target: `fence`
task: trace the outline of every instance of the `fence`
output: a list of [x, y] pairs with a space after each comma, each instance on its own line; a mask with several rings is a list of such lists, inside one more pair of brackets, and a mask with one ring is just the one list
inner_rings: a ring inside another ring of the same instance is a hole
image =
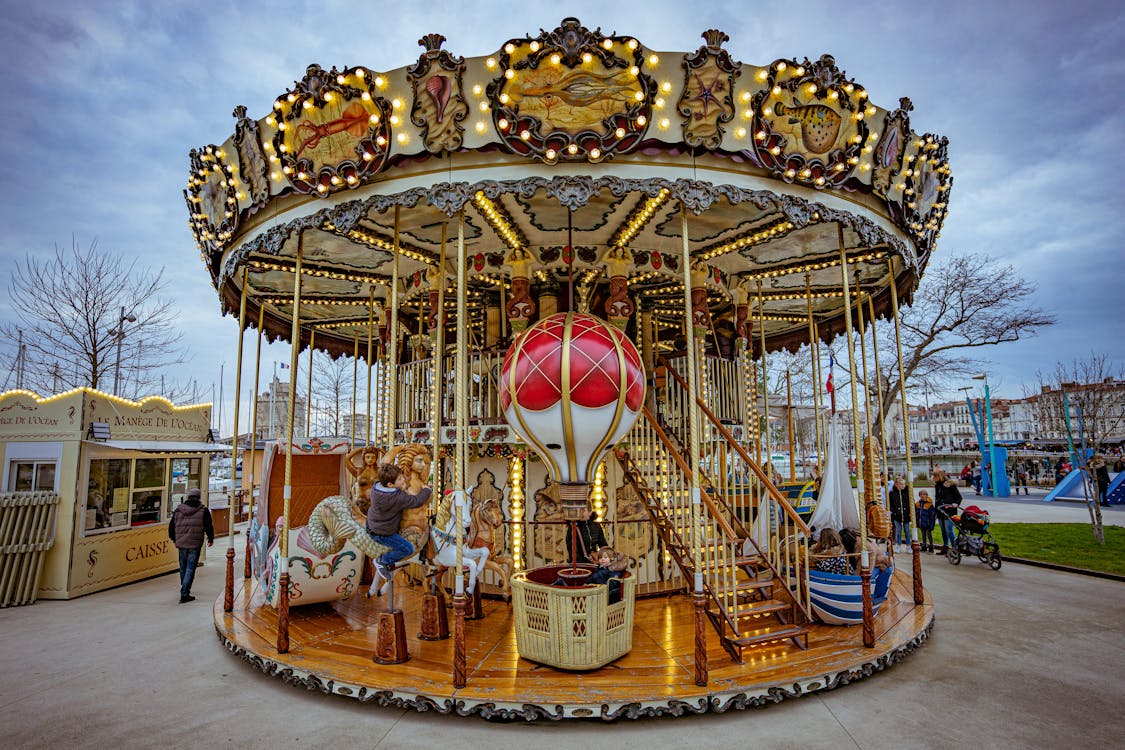
[[55, 540], [55, 522], [59, 497], [56, 493], [37, 492], [0, 493], [0, 607], [17, 606], [34, 603], [45, 556]]

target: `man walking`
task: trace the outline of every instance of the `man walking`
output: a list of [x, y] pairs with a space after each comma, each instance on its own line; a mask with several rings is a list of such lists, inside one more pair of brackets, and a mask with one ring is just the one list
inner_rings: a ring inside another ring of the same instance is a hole
[[195, 600], [190, 592], [205, 536], [209, 547], [214, 544], [214, 532], [212, 520], [209, 510], [201, 504], [201, 492], [197, 487], [188, 491], [186, 500], [176, 508], [169, 522], [168, 535], [178, 549], [179, 557], [180, 591], [180, 604]]

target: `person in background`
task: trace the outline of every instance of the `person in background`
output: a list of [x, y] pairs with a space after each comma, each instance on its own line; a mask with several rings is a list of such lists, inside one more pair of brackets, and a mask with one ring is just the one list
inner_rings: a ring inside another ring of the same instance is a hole
[[[608, 546], [604, 533], [592, 510], [587, 509], [585, 519], [566, 525], [566, 548], [571, 564], [580, 563], [595, 563], [594, 552], [601, 548]], [[572, 537], [574, 529], [578, 534], [577, 540]]]
[[188, 491], [186, 499], [174, 511], [168, 526], [168, 535], [178, 549], [180, 584], [180, 604], [196, 600], [191, 594], [191, 590], [205, 535], [209, 548], [214, 542], [214, 532], [212, 519], [209, 510], [201, 504], [201, 492], [199, 488], [193, 488]]
[[910, 505], [911, 501], [905, 478], [900, 477], [895, 479], [889, 493], [889, 507], [894, 529], [893, 536], [894, 552], [909, 551], [911, 542], [910, 535]]
[[1109, 471], [1105, 460], [1101, 455], [1095, 454], [1090, 463], [1090, 467], [1093, 471], [1097, 489], [1099, 503], [1103, 506], [1107, 507], [1111, 504], [1108, 501], [1108, 490], [1110, 483]]
[[936, 519], [936, 514], [933, 502], [926, 490], [922, 488], [919, 492], [918, 500], [916, 504], [916, 517], [921, 539], [921, 552], [934, 552], [933, 531]]
[[973, 461], [971, 466], [972, 478], [972, 482], [976, 495], [981, 495], [982, 477], [982, 469], [979, 462]]
[[950, 479], [944, 471], [937, 469], [933, 474], [935, 486], [935, 505], [942, 538], [942, 545], [937, 554], [946, 554], [953, 545], [956, 537], [952, 517], [958, 513], [962, 498], [955, 480]]
[[1013, 468], [1013, 474], [1015, 481], [1014, 486], [1015, 494], [1019, 495], [1019, 490], [1022, 486], [1025, 495], [1029, 495], [1028, 481], [1029, 483], [1029, 469], [1027, 463], [1021, 459], [1015, 461]]

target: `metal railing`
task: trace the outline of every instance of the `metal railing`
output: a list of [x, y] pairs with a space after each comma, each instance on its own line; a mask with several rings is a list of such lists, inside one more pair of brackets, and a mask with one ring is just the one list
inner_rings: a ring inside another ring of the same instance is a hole
[[[490, 424], [504, 422], [499, 397], [499, 375], [505, 352], [489, 352], [473, 351], [468, 354], [468, 379], [467, 388], [468, 418], [470, 422]], [[396, 414], [398, 427], [427, 425], [432, 418], [433, 378], [433, 359], [429, 358], [398, 365], [396, 385]], [[441, 418], [443, 424], [452, 424], [454, 417], [454, 381], [455, 373], [454, 354], [443, 357], [443, 372]]]

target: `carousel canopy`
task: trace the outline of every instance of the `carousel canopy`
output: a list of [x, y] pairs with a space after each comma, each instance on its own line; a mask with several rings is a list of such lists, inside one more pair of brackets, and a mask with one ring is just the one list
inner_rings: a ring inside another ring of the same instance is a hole
[[807, 295], [822, 339], [843, 330], [842, 262], [847, 262], [849, 282], [872, 294], [878, 316], [890, 310], [889, 283], [908, 298], [926, 265], [944, 219], [951, 179], [945, 138], [912, 131], [908, 98], [891, 111], [870, 103], [865, 88], [841, 71], [832, 57], [778, 60], [762, 65], [737, 62], [723, 46], [729, 37], [712, 29], [693, 53], [654, 51], [630, 35], [604, 34], [568, 17], [554, 30], [506, 42], [485, 57], [463, 58], [441, 49], [444, 36], [426, 35], [417, 62], [388, 72], [365, 66], [325, 69], [312, 64], [290, 90], [279, 92], [271, 112], [255, 119], [237, 106], [234, 133], [223, 143], [194, 149], [186, 194], [193, 232], [225, 311], [237, 311], [245, 284], [250, 324], [261, 316], [269, 337], [290, 338], [297, 254], [302, 262], [301, 338], [335, 354], [350, 353], [372, 326], [387, 325], [386, 307], [397, 299], [400, 333], [422, 333], [438, 321], [430, 291], [446, 286], [445, 305], [452, 311], [459, 231], [464, 244], [470, 331], [483, 343], [488, 309], [552, 297], [562, 312], [586, 300], [596, 314], [612, 308], [625, 319], [649, 311], [668, 346], [684, 324], [684, 227], [691, 259], [692, 287], [705, 290], [711, 316], [733, 330], [736, 315], [763, 329], [767, 349], [795, 347], [808, 340]]

